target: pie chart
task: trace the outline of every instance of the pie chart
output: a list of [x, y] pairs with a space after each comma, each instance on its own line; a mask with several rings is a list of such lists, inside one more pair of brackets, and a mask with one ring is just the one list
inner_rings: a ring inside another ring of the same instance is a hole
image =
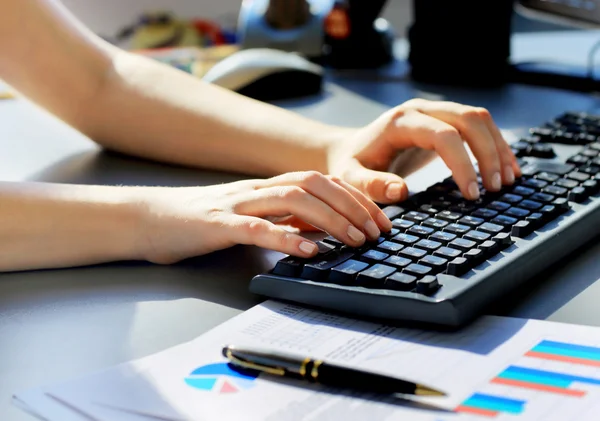
[[196, 389], [206, 391], [210, 391], [221, 394], [228, 393], [235, 393], [253, 387], [255, 381], [259, 374], [259, 371], [233, 368], [227, 363], [222, 363], [217, 363], [201, 366], [192, 371], [185, 379], [187, 385]]

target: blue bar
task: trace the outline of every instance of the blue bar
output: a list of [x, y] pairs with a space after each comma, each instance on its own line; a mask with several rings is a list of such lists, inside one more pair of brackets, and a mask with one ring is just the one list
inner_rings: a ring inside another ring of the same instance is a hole
[[552, 341], [544, 340], [537, 345], [552, 348], [568, 350], [593, 353], [600, 356], [600, 348], [598, 347], [587, 346], [571, 344]]
[[474, 394], [462, 404], [462, 405], [493, 411], [507, 412], [517, 414], [523, 412], [525, 401], [516, 400], [512, 399], [489, 395], [479, 394]]
[[510, 370], [505, 370], [504, 372], [500, 373], [497, 377], [505, 379], [515, 380], [532, 383], [562, 388], [568, 388], [572, 382], [571, 380], [558, 379], [550, 377], [544, 377], [534, 374], [527, 374], [518, 372], [514, 372]]
[[579, 382], [597, 385], [600, 385], [600, 379], [583, 377], [535, 369], [515, 366], [510, 366], [501, 375], [508, 372], [508, 375], [520, 375], [531, 376], [531, 378], [536, 379], [537, 378], [539, 383], [544, 384], [548, 384], [547, 381], [554, 380], [554, 381], [575, 382]]
[[569, 357], [579, 358], [589, 360], [600, 361], [600, 353], [581, 352], [583, 351], [565, 349], [559, 348], [549, 347], [538, 345], [531, 350], [533, 351], [548, 354]]

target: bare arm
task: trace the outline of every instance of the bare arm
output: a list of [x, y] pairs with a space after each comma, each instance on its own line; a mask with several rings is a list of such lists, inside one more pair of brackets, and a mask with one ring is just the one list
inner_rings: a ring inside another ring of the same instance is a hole
[[346, 133], [345, 129], [330, 127], [276, 107], [248, 99], [242, 96], [203, 82], [182, 72], [111, 46], [79, 24], [59, 3], [46, 0], [4, 0], [0, 23], [0, 77], [28, 97], [104, 146], [123, 152], [159, 160], [194, 166], [209, 167], [268, 176], [289, 171], [312, 169], [327, 172], [326, 149], [333, 140]]

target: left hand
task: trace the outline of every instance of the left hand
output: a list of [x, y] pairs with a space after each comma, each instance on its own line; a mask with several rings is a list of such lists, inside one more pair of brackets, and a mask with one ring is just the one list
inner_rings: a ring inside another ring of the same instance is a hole
[[373, 201], [384, 204], [399, 202], [409, 196], [405, 181], [399, 176], [386, 171], [399, 150], [417, 148], [433, 151], [439, 155], [449, 168], [464, 197], [475, 201], [480, 195], [476, 172], [464, 144], [466, 142], [477, 160], [484, 187], [490, 191], [499, 191], [503, 185], [511, 185], [521, 172], [513, 153], [486, 109], [468, 106], [452, 102], [412, 99], [386, 112], [373, 122], [332, 146], [328, 158], [329, 173], [339, 177], [365, 194]]

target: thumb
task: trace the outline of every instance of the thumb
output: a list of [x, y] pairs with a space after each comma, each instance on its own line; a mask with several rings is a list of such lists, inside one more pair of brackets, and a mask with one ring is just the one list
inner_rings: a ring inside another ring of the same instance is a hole
[[345, 174], [344, 180], [362, 192], [375, 202], [383, 204], [395, 203], [404, 200], [408, 197], [408, 189], [406, 184], [402, 178], [396, 174], [368, 169], [356, 161], [354, 166]]

